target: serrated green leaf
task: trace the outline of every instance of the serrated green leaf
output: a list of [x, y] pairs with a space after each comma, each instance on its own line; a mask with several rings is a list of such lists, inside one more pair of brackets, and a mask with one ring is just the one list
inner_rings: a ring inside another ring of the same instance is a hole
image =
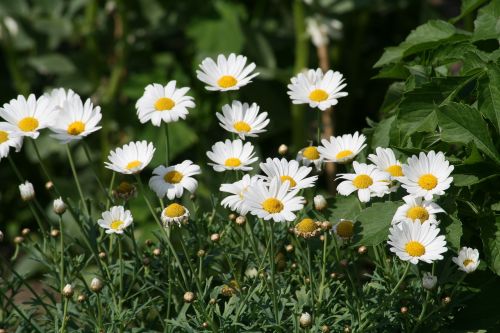
[[448, 246], [455, 250], [458, 250], [462, 244], [460, 242], [462, 234], [462, 224], [460, 220], [456, 216], [452, 215], [445, 215], [441, 217], [441, 222], [440, 227], [444, 232]]
[[339, 221], [341, 219], [355, 219], [361, 210], [361, 207], [358, 199], [356, 195], [351, 195], [346, 197], [342, 196], [337, 196], [334, 201], [330, 210], [330, 221], [335, 222]]
[[392, 219], [397, 209], [402, 203], [400, 202], [394, 202], [389, 201], [382, 203], [374, 203], [371, 207], [364, 209], [358, 216], [356, 220], [360, 222], [360, 238], [355, 242], [358, 244], [362, 244], [368, 246], [373, 246], [381, 243], [387, 239]]
[[480, 112], [488, 119], [489, 119], [498, 131], [500, 131], [500, 71], [497, 66], [489, 65], [487, 73], [488, 75], [488, 79], [481, 83], [480, 94], [478, 103]]
[[500, 1], [491, 1], [488, 5], [484, 7], [479, 10], [477, 18], [474, 23], [475, 29], [473, 35], [473, 41], [483, 40], [490, 39], [499, 39], [500, 35]]
[[481, 236], [483, 243], [484, 251], [486, 256], [486, 260], [490, 268], [498, 275], [500, 275], [500, 216], [494, 216], [492, 215], [487, 217], [480, 220]]
[[478, 149], [482, 151], [500, 165], [500, 155], [496, 149], [490, 136], [488, 130], [487, 125], [477, 110], [465, 104], [454, 103], [450, 103], [443, 106], [437, 111], [439, 126], [441, 130], [441, 139], [446, 142], [451, 143], [459, 143], [466, 144], [472, 141], [477, 145]]
[[390, 132], [394, 122], [397, 116], [390, 116], [392, 117], [386, 118], [379, 122], [375, 128], [372, 136], [371, 145], [372, 149], [375, 149], [377, 147], [388, 147], [390, 142]]

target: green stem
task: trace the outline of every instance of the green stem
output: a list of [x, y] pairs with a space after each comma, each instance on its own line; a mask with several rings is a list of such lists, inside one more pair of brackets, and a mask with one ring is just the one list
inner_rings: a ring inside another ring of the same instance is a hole
[[311, 296], [311, 308], [314, 308], [314, 303], [315, 305], [314, 298], [315, 294], [314, 285], [314, 274], [312, 268], [311, 252], [311, 248], [309, 242], [306, 243], [307, 247], [307, 261], [309, 280]]
[[321, 111], [318, 107], [317, 112], [317, 144], [318, 146], [321, 145], [321, 136], [322, 122], [321, 113], [324, 111]]
[[68, 157], [68, 158], [73, 175], [77, 189], [79, 193], [84, 209], [84, 211], [88, 214], [90, 213], [88, 209], [86, 201], [82, 191], [74, 163], [69, 145], [69, 144], [70, 143], [66, 144], [66, 150]]
[[[118, 256], [120, 273], [119, 280], [119, 297], [118, 304], [119, 314], [121, 318], [122, 309], [123, 297], [123, 269], [124, 271], [123, 263], [123, 259], [122, 244], [121, 239], [117, 236], [119, 235], [115, 235], [116, 238], [115, 238], [118, 243]], [[120, 323], [120, 332], [123, 332], [123, 326], [121, 320]]]
[[85, 154], [88, 160], [97, 183], [99, 187], [104, 194], [104, 195], [108, 197], [107, 200], [111, 199], [111, 198], [107, 196], [111, 196], [106, 190], [97, 173], [94, 167], [94, 163], [91, 156], [90, 150], [87, 144], [83, 140], [82, 145], [83, 145]]
[[405, 278], [409, 270], [411, 263], [409, 262], [407, 262], [405, 269], [403, 273], [403, 274], [400, 279], [390, 293], [389, 296], [393, 295], [394, 293], [399, 287]]
[[116, 175], [116, 172], [113, 171], [109, 186], [108, 191], [108, 198], [106, 204], [106, 210], [108, 210], [110, 206], [111, 203], [114, 203], [113, 195], [112, 197], [114, 183]]
[[102, 305], [99, 292], [96, 294], [97, 298], [97, 302], [98, 320], [98, 324], [99, 330], [102, 330], [103, 328], [102, 311]]
[[56, 185], [45, 166], [42, 159], [37, 146], [36, 141], [35, 139], [32, 139], [33, 146], [38, 159], [40, 165], [47, 181], [52, 181], [53, 187], [58, 197], [61, 197], [61, 195], [59, 191], [56, 186]]
[[324, 288], [325, 275], [326, 267], [326, 258], [327, 246], [328, 234], [324, 233], [323, 247], [322, 260], [321, 280], [319, 291], [318, 302], [321, 305]]
[[[271, 270], [271, 282], [272, 292], [273, 310], [276, 323], [278, 326], [280, 325], [279, 320], [278, 309], [278, 305], [276, 297], [275, 273], [274, 247], [274, 222], [270, 222], [271, 226], [270, 235], [270, 247], [269, 258]], [[262, 221], [263, 225], [266, 222]], [[267, 230], [266, 226], [264, 230]]]
[[59, 215], [59, 219], [60, 239], [60, 291], [62, 295], [62, 293], [64, 286], [64, 233], [62, 217], [63, 216]]
[[63, 315], [62, 324], [61, 328], [60, 333], [64, 333], [66, 331], [67, 317], [68, 303], [68, 298], [65, 297], [64, 300], [64, 306]]
[[167, 168], [169, 166], [170, 156], [169, 137], [169, 125], [167, 122], [165, 125], [165, 142], [166, 156], [166, 164]]
[[23, 319], [27, 324], [31, 326], [34, 330], [40, 333], [43, 333], [36, 323], [29, 318], [27, 316], [24, 312], [24, 311], [19, 308], [14, 302], [3, 293], [2, 288], [0, 288], [0, 296], [8, 302], [14, 309]]

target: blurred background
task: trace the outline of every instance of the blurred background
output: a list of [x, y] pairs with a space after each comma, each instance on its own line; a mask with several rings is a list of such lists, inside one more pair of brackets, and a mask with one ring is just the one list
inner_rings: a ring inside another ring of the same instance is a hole
[[[161, 130], [148, 124], [142, 126], [136, 117], [135, 102], [141, 96], [146, 85], [154, 82], [164, 84], [174, 79], [181, 85], [191, 87], [190, 95], [196, 99], [196, 107], [186, 119], [171, 126], [171, 156], [175, 162], [190, 159], [201, 165], [205, 173], [200, 176], [199, 196], [207, 198], [223, 179], [207, 167], [205, 154], [212, 144], [228, 136], [217, 124], [215, 113], [229, 100], [223, 94], [206, 91], [196, 77], [195, 70], [203, 58], [232, 52], [245, 55], [257, 65], [257, 71], [261, 73], [255, 81], [231, 96], [245, 102], [257, 102], [272, 120], [267, 132], [254, 141], [261, 157], [275, 156], [281, 143], [290, 145], [289, 159], [315, 136], [315, 113], [305, 107], [293, 109], [286, 93], [290, 78], [304, 68], [329, 68], [342, 72], [346, 79], [349, 96], [340, 100], [334, 111], [334, 134], [350, 133], [367, 126], [367, 118], [376, 121], [389, 81], [371, 79], [378, 73], [372, 67], [385, 47], [398, 44], [418, 25], [432, 18], [449, 18], [459, 14], [460, 0], [265, 0], [237, 1], [223, 0], [205, 1], [115, 0], [0, 0], [0, 103], [5, 103], [18, 95], [41, 94], [55, 87], [72, 88], [84, 98], [89, 97], [103, 109], [103, 129], [85, 140], [91, 147], [96, 166], [103, 180], [108, 183], [112, 173], [102, 167], [109, 150], [132, 140], [149, 140], [155, 143], [158, 152], [164, 152]], [[19, 198], [18, 183], [6, 159], [0, 161], [0, 227], [10, 240], [24, 227], [35, 226], [30, 212]], [[77, 198], [64, 148], [45, 133], [39, 139], [42, 156], [63, 192]], [[37, 163], [32, 144], [27, 140], [22, 152], [12, 156], [22, 172], [35, 186], [39, 198], [50, 212], [51, 199], [44, 186], [46, 181]], [[74, 145], [77, 167], [87, 195], [94, 197], [97, 189], [81, 146]], [[147, 214], [140, 199], [132, 202], [135, 219], [145, 221]], [[158, 153], [143, 177], [149, 177], [151, 168], [163, 163], [163, 155]]]

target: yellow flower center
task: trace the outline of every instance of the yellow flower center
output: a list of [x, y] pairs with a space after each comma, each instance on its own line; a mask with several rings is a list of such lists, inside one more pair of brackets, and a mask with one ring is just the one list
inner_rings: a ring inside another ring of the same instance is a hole
[[142, 162], [138, 160], [134, 160], [127, 164], [126, 169], [131, 170], [141, 166], [142, 164]]
[[119, 220], [115, 220], [110, 223], [110, 228], [114, 230], [119, 230], [124, 223], [123, 221]]
[[247, 123], [243, 121], [239, 121], [235, 123], [234, 124], [233, 126], [236, 131], [240, 132], [247, 133], [251, 130], [251, 126]]
[[233, 158], [231, 158], [226, 159], [224, 165], [228, 167], [237, 167], [241, 165], [241, 160], [237, 158], [231, 157]]
[[238, 82], [236, 78], [232, 76], [228, 75], [223, 75], [225, 76], [220, 77], [218, 81], [217, 82], [219, 86], [223, 88], [227, 88], [235, 86], [237, 83]]
[[359, 189], [365, 189], [372, 185], [373, 183], [373, 181], [371, 177], [365, 174], [360, 174], [354, 178], [352, 182], [355, 187]]
[[275, 198], [269, 198], [262, 202], [262, 208], [269, 213], [274, 214], [274, 213], [278, 213], [282, 211], [284, 207], [283, 203], [279, 200]]
[[354, 224], [352, 221], [347, 220], [339, 222], [336, 228], [336, 232], [339, 237], [347, 239], [352, 237], [354, 232]]
[[321, 102], [326, 100], [329, 96], [327, 92], [321, 89], [316, 89], [312, 91], [311, 91], [309, 95], [309, 99], [316, 102]]
[[425, 174], [419, 177], [418, 183], [420, 186], [421, 187], [427, 190], [431, 190], [435, 188], [437, 184], [438, 180], [434, 175], [430, 174]]
[[84, 131], [85, 129], [85, 123], [84, 123], [80, 121], [75, 121], [69, 125], [67, 129], [67, 133], [74, 136], [78, 135]]
[[468, 265], [473, 263], [474, 261], [470, 259], [465, 259], [463, 262], [464, 267], [467, 267]]
[[38, 128], [39, 124], [38, 120], [36, 118], [30, 117], [26, 117], [19, 121], [18, 126], [22, 131], [27, 132], [31, 132]]
[[183, 178], [183, 174], [179, 172], [174, 170], [175, 171], [171, 171], [165, 174], [164, 177], [165, 182], [172, 184], [178, 184]]
[[408, 209], [406, 216], [411, 219], [414, 220], [420, 220], [421, 223], [429, 219], [429, 214], [427, 210], [424, 207], [420, 206], [415, 206]]
[[419, 257], [425, 254], [425, 248], [420, 242], [416, 241], [410, 241], [405, 245], [405, 249], [408, 254], [413, 257]]
[[350, 150], [342, 150], [344, 151], [340, 151], [336, 156], [336, 159], [342, 159], [347, 157], [353, 154], [354, 153]]
[[313, 220], [309, 218], [306, 218], [301, 221], [295, 226], [296, 230], [301, 231], [299, 232], [308, 233], [313, 232], [319, 227], [314, 222]]
[[164, 97], [160, 97], [155, 103], [154, 106], [157, 112], [158, 111], [166, 111], [170, 110], [175, 106], [175, 102], [172, 99]]
[[171, 218], [180, 217], [184, 215], [185, 213], [185, 209], [182, 205], [175, 203], [173, 203], [171, 204], [165, 208], [164, 212], [166, 216]]
[[320, 156], [316, 146], [309, 146], [303, 150], [303, 156], [310, 160], [315, 160], [319, 158]]
[[292, 177], [285, 175], [280, 177], [282, 183], [286, 182], [284, 181], [289, 181], [290, 183], [290, 188], [292, 188], [296, 186], [297, 184], [295, 180]]
[[7, 132], [3, 131], [0, 130], [0, 144], [4, 143], [4, 142], [8, 141], [9, 137]]
[[399, 177], [403, 176], [402, 167], [399, 165], [392, 165], [387, 168], [386, 169], [387, 172], [390, 173], [391, 176], [395, 177]]

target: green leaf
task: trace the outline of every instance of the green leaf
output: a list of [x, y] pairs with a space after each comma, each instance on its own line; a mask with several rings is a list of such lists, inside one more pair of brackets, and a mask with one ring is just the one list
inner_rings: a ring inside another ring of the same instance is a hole
[[48, 54], [40, 56], [32, 57], [28, 59], [28, 63], [33, 67], [41, 74], [45, 75], [52, 74], [70, 74], [75, 72], [76, 68], [72, 62], [66, 57], [59, 54]]
[[360, 235], [360, 239], [355, 243], [369, 246], [373, 246], [381, 243], [387, 239], [392, 219], [397, 209], [402, 203], [400, 202], [394, 202], [388, 201], [383, 203], [375, 203], [370, 207], [363, 210], [357, 217], [357, 221], [361, 222], [360, 227], [361, 228]]
[[463, 0], [462, 3], [461, 8], [461, 12], [459, 16], [452, 19], [450, 23], [455, 23], [471, 13], [479, 7], [488, 1], [489, 0]]
[[477, 18], [474, 23], [475, 28], [472, 40], [474, 41], [490, 39], [499, 39], [500, 33], [500, 1], [491, 1], [490, 4], [484, 7], [479, 10]]
[[345, 196], [337, 196], [334, 201], [330, 210], [330, 221], [337, 222], [341, 219], [349, 219], [354, 220], [357, 216], [361, 210], [360, 203], [356, 195]]
[[494, 216], [492, 215], [487, 217], [480, 220], [481, 236], [483, 243], [483, 249], [485, 253], [487, 262], [489, 266], [496, 274], [500, 275], [500, 216]]
[[500, 156], [494, 145], [491, 137], [489, 134], [487, 125], [478, 111], [468, 105], [456, 103], [450, 103], [440, 108], [437, 112], [439, 126], [441, 129], [441, 140], [450, 143], [458, 143], [467, 144], [472, 141], [477, 145], [478, 149], [482, 151], [497, 163], [500, 164]]
[[440, 227], [444, 232], [448, 246], [455, 250], [459, 249], [461, 245], [460, 240], [461, 242], [462, 230], [462, 224], [460, 220], [454, 215], [445, 215], [441, 217], [441, 222]]
[[498, 131], [500, 131], [500, 71], [497, 66], [488, 65], [488, 78], [487, 82], [483, 82], [480, 89], [480, 93], [478, 103], [480, 112], [488, 119], [490, 120]]
[[371, 146], [374, 150], [377, 147], [388, 147], [389, 145], [391, 128], [396, 118], [395, 116], [391, 116], [380, 121], [374, 129], [371, 142]]

